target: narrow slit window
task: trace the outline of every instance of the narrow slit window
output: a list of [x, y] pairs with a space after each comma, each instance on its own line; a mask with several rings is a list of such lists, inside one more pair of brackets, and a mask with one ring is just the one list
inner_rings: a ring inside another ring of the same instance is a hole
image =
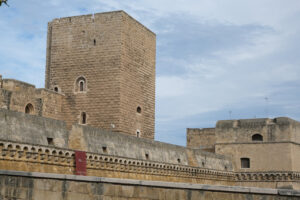
[[150, 159], [149, 158], [149, 154], [147, 152], [145, 155], [146, 160]]
[[139, 113], [139, 115], [142, 111], [141, 107], [139, 105], [137, 108], [137, 113]]
[[81, 124], [86, 124], [86, 113], [84, 112], [82, 112], [81, 117]]
[[140, 131], [138, 129], [136, 132], [136, 137], [138, 137], [139, 139], [140, 135]]
[[84, 82], [82, 80], [80, 83], [80, 91], [84, 91]]
[[93, 40], [94, 43], [94, 47], [96, 44], [96, 39], [94, 39], [94, 42]]

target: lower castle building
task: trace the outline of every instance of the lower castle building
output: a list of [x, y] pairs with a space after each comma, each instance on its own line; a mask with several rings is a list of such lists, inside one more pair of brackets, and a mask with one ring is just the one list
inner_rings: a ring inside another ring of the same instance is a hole
[[12, 79], [5, 79], [0, 76], [0, 199], [151, 199], [224, 199], [228, 200], [251, 199], [300, 199], [300, 147], [300, 123], [288, 118], [236, 120], [218, 121], [215, 129], [187, 129], [187, 147], [154, 141], [155, 89], [155, 57], [156, 51], [155, 34], [123, 11], [112, 12], [56, 19], [48, 24], [48, 33], [45, 89], [37, 89], [33, 85]]

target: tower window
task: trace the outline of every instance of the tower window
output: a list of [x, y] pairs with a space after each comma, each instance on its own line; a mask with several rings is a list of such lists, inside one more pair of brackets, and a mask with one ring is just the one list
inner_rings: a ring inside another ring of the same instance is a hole
[[146, 160], [149, 160], [149, 154], [147, 152], [145, 155]]
[[137, 130], [136, 133], [136, 137], [138, 137], [139, 139], [140, 135], [140, 130]]
[[87, 90], [86, 79], [83, 77], [79, 77], [76, 82], [76, 91], [79, 92], [83, 92]]
[[141, 107], [139, 105], [137, 108], [137, 113], [141, 113], [142, 111]]
[[81, 114], [81, 124], [86, 124], [86, 114], [87, 113], [83, 112]]
[[94, 42], [93, 40], [94, 43], [94, 47], [96, 44], [96, 39], [94, 39]]
[[80, 91], [84, 91], [84, 82], [82, 81], [80, 81]]
[[252, 141], [263, 141], [263, 136], [259, 134], [254, 134], [252, 137]]
[[26, 105], [25, 109], [25, 113], [28, 114], [33, 114], [34, 110], [34, 108], [32, 104], [30, 103]]
[[241, 168], [246, 168], [244, 169], [249, 168], [250, 168], [250, 159], [248, 158], [241, 158]]
[[58, 92], [58, 87], [54, 87], [54, 91], [57, 92]]
[[181, 163], [181, 159], [179, 157], [177, 160], [178, 163]]
[[108, 147], [104, 146], [102, 148], [103, 153], [107, 153], [107, 148]]

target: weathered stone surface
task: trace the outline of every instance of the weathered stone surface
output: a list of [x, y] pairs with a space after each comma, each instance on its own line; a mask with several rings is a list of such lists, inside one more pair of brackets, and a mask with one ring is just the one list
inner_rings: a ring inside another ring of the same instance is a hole
[[[96, 177], [68, 176], [36, 173], [33, 174], [8, 172], [0, 171], [0, 182], [8, 183], [1, 186], [0, 193], [1, 199], [15, 199], [38, 200], [42, 199], [51, 200], [77, 200], [113, 199], [138, 199], [181, 200], [196, 200], [200, 199], [211, 200], [250, 200], [278, 200], [276, 199], [284, 200], [299, 199], [300, 195], [299, 191], [291, 190], [285, 190], [250, 188], [245, 188], [230, 186], [225, 187], [193, 184], [188, 185], [179, 183], [175, 184], [164, 182], [136, 181], [121, 179], [103, 179]], [[24, 182], [31, 183], [23, 185]]]

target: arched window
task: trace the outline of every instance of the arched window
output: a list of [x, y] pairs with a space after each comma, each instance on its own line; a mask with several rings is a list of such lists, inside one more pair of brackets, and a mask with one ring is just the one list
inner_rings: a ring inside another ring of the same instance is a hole
[[250, 159], [248, 158], [241, 158], [241, 168], [250, 168]]
[[25, 108], [25, 113], [28, 114], [33, 114], [34, 110], [34, 108], [32, 104], [30, 103], [28, 103]]
[[57, 92], [58, 92], [58, 87], [54, 87], [54, 91]]
[[76, 81], [76, 91], [78, 92], [82, 92], [86, 91], [87, 87], [86, 83], [86, 79], [83, 77], [79, 77]]
[[252, 141], [263, 141], [263, 136], [259, 134], [256, 134], [252, 135]]
[[86, 114], [87, 113], [83, 112], [81, 114], [81, 124], [86, 124]]

